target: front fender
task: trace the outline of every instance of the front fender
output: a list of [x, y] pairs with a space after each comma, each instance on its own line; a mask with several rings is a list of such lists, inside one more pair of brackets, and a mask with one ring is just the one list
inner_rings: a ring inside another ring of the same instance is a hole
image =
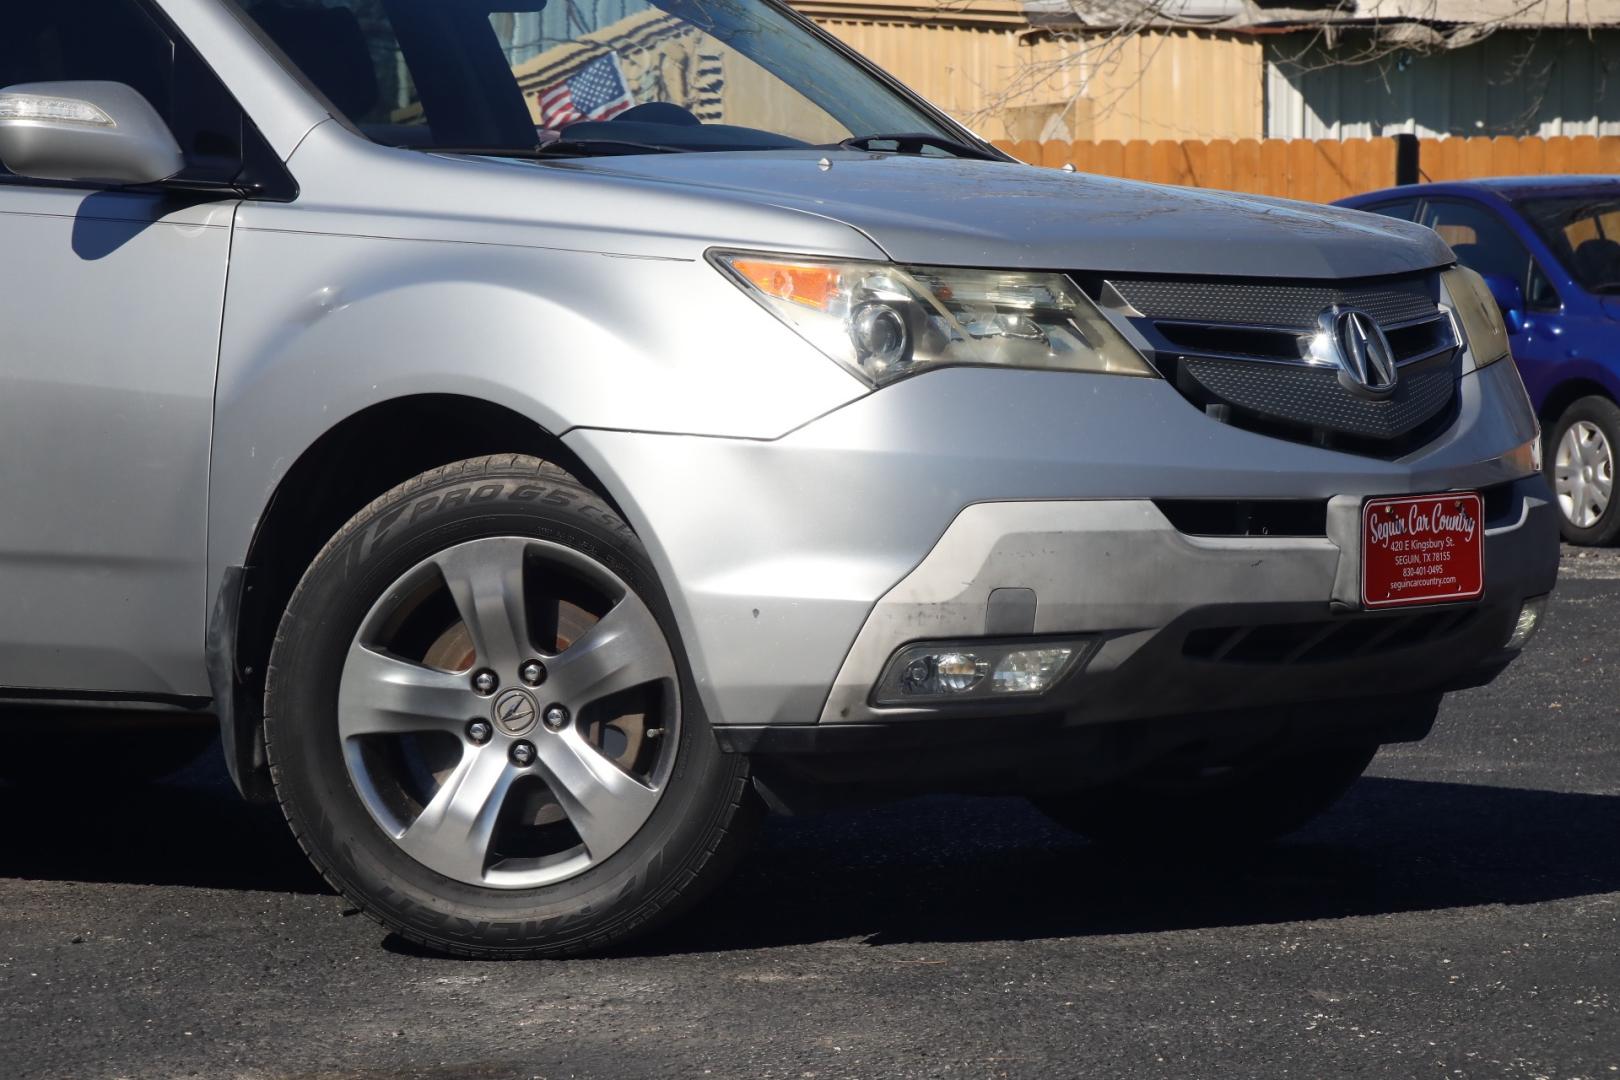
[[217, 583], [227, 566], [243, 564], [258, 519], [285, 473], [323, 433], [368, 407], [402, 397], [440, 393], [476, 398], [510, 409], [557, 436], [577, 426], [770, 439], [860, 396], [866, 390], [701, 261], [617, 257], [573, 251], [318, 234], [271, 229], [263, 207], [255, 212], [263, 227], [238, 227], [226, 304], [218, 385], [210, 512], [210, 580]]
[[[1620, 401], [1620, 370], [1611, 358], [1576, 355], [1565, 357], [1554, 363], [1527, 363], [1521, 365], [1521, 370], [1538, 416], [1543, 413], [1551, 399], [1559, 396], [1559, 388], [1575, 382], [1592, 384], [1601, 388], [1612, 399]], [[1546, 426], [1550, 429], [1558, 418], [1548, 416]]]

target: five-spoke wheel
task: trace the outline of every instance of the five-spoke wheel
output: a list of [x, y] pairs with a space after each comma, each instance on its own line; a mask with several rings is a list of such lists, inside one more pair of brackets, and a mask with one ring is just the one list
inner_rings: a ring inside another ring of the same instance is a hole
[[272, 656], [266, 699], [266, 738], [279, 796], [307, 851], [340, 890], [386, 924], [437, 949], [490, 955], [552, 955], [595, 948], [644, 928], [708, 886], [740, 843], [739, 813], [753, 813], [744, 758], [720, 753], [690, 687], [667, 609], [641, 545], [604, 502], [564, 473], [528, 458], [481, 458], [429, 473], [395, 489], [350, 522], [313, 564], [289, 604]]
[[587, 556], [548, 541], [510, 536], [467, 541], [426, 558], [387, 589], [369, 612], [348, 652], [339, 689], [338, 724], [353, 785], [378, 823], [413, 858], [446, 876], [472, 884], [509, 888], [540, 886], [577, 873], [617, 852], [650, 817], [673, 762], [679, 719], [678, 678], [668, 643], [650, 609], [616, 574]]

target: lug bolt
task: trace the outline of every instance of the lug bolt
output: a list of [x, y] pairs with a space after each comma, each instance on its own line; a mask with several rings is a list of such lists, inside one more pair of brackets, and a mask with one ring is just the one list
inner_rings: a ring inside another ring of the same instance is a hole
[[547, 677], [547, 672], [543, 664], [537, 660], [531, 660], [524, 663], [519, 670], [520, 679], [527, 685], [533, 687], [541, 685]]
[[552, 704], [545, 709], [542, 718], [544, 725], [551, 731], [559, 731], [566, 727], [570, 718], [569, 710], [561, 704]]
[[533, 764], [536, 758], [536, 749], [532, 744], [526, 741], [518, 741], [511, 746], [509, 753], [510, 759], [513, 764], [521, 768], [526, 768]]
[[499, 687], [499, 679], [493, 671], [485, 669], [479, 671], [473, 676], [472, 685], [477, 693], [487, 696], [493, 693]]
[[480, 745], [487, 743], [493, 735], [492, 725], [486, 720], [480, 719], [474, 719], [467, 724], [466, 731], [467, 738], [475, 744]]

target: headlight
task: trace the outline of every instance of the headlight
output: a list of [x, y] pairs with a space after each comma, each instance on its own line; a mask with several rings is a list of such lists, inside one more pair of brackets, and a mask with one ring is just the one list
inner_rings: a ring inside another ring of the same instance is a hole
[[1442, 280], [1478, 369], [1509, 355], [1508, 335], [1500, 310], [1486, 283], [1478, 273], [1465, 267], [1457, 266], [1443, 272]]
[[955, 365], [1016, 367], [1155, 376], [1149, 364], [1065, 276], [1058, 274], [914, 267], [736, 252], [712, 252], [711, 260], [741, 287], [819, 349], [874, 387], [932, 368]]

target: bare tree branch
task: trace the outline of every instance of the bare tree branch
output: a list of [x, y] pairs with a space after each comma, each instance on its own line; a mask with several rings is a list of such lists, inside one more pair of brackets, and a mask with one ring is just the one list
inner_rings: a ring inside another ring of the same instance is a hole
[[[1005, 121], [1013, 109], [1045, 106], [1048, 119], [1075, 133], [1079, 111], [1088, 106], [1090, 123], [1117, 113], [1129, 116], [1122, 108], [1146, 78], [1157, 51], [1176, 30], [1221, 29], [1231, 15], [1200, 17], [1188, 13], [1186, 0], [1065, 0], [1070, 18], [1055, 13], [1023, 36], [1030, 54], [1012, 73], [1001, 73], [992, 85], [979, 84], [982, 105], [966, 118], [973, 124], [1000, 117]], [[1487, 12], [1474, 11], [1470, 21], [1457, 21], [1456, 11], [1444, 11], [1439, 0], [1341, 0], [1331, 10], [1310, 10], [1309, 0], [1301, 0], [1301, 9], [1271, 12], [1271, 60], [1299, 73], [1342, 67], [1374, 67], [1385, 84], [1417, 58], [1480, 44], [1505, 26], [1533, 24], [1532, 38], [1514, 57], [1511, 66], [1491, 82], [1523, 80], [1537, 91], [1523, 112], [1526, 119], [1538, 115], [1550, 83], [1551, 63], [1532, 66], [1532, 55], [1541, 28], [1531, 16], [1562, 0], [1512, 0], [1505, 6], [1487, 5]], [[966, 10], [974, 0], [945, 0]]]

